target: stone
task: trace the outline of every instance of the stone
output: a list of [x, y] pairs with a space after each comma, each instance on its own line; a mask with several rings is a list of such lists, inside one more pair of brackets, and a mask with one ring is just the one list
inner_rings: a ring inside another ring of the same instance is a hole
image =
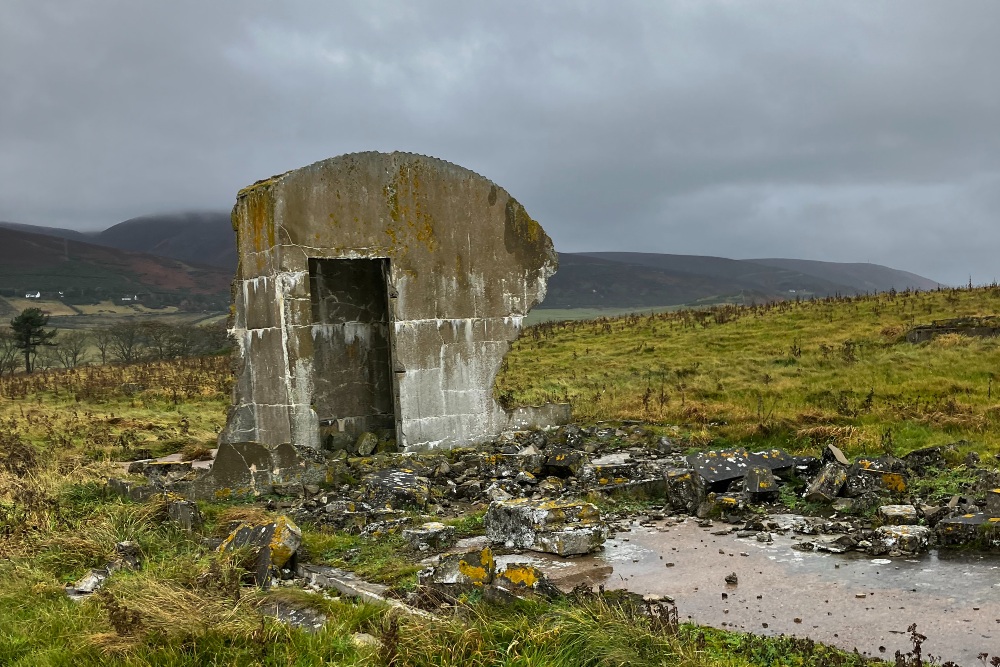
[[839, 464], [843, 466], [850, 466], [851, 464], [850, 460], [846, 457], [840, 448], [832, 444], [828, 444], [824, 450], [822, 456], [823, 461], [829, 463], [831, 462]]
[[550, 238], [517, 200], [499, 186], [474, 172], [436, 158], [404, 153], [365, 152], [335, 157], [254, 183], [238, 193], [232, 217], [239, 263], [233, 286], [234, 387], [232, 403], [219, 443], [255, 441], [271, 447], [288, 442], [314, 448], [354, 442], [362, 432], [393, 435], [401, 451], [471, 445], [491, 441], [512, 424], [541, 426], [550, 419], [567, 419], [569, 405], [505, 411], [493, 394], [494, 381], [511, 343], [519, 336], [524, 315], [545, 296], [547, 279], [556, 271], [557, 257]]
[[273, 570], [294, 566], [293, 560], [301, 543], [301, 530], [288, 516], [281, 516], [276, 521], [263, 524], [240, 523], [222, 542], [217, 549], [221, 553], [229, 552], [239, 548], [250, 547], [254, 553], [254, 578], [259, 586], [268, 587]]
[[496, 570], [495, 561], [492, 551], [489, 547], [455, 552], [442, 555], [435, 565], [418, 573], [418, 580], [421, 585], [430, 586], [473, 587], [480, 587], [487, 586], [493, 583]]
[[606, 539], [607, 530], [596, 507], [592, 504], [554, 501], [532, 501], [525, 498], [491, 503], [484, 520], [486, 534], [492, 543], [499, 544], [511, 549], [527, 549], [564, 556], [589, 553], [600, 548]]
[[109, 565], [109, 569], [131, 569], [135, 570], [140, 568], [142, 555], [140, 546], [135, 541], [124, 541], [116, 543], [114, 560]]
[[756, 503], [761, 502], [768, 502], [777, 498], [778, 494], [778, 486], [776, 478], [770, 469], [766, 467], [758, 465], [753, 465], [748, 470], [743, 483], [744, 489], [744, 493], [748, 501]]
[[935, 528], [939, 540], [942, 544], [951, 545], [971, 545], [983, 547], [1000, 547], [1000, 518], [989, 516], [983, 513], [968, 513], [963, 515], [943, 519], [938, 522]]
[[163, 490], [147, 484], [143, 484], [117, 478], [109, 478], [107, 482], [108, 490], [118, 496], [129, 499], [136, 502], [143, 502], [159, 494], [163, 493]]
[[633, 460], [629, 454], [623, 453], [599, 458], [584, 466], [580, 471], [578, 476], [581, 481], [594, 489], [614, 494], [629, 493], [638, 495], [659, 496], [664, 493], [665, 482], [662, 470], [656, 465], [643, 461]]
[[929, 527], [913, 525], [885, 525], [876, 529], [871, 541], [872, 546], [867, 550], [875, 556], [895, 550], [910, 553], [918, 553], [926, 550], [933, 532]]
[[663, 472], [665, 487], [665, 505], [667, 509], [678, 512], [695, 513], [706, 497], [704, 479], [691, 468], [666, 468]]
[[102, 588], [108, 577], [110, 576], [107, 568], [95, 568], [90, 570], [82, 577], [71, 585], [67, 585], [66, 590], [66, 594], [73, 600], [80, 601], [98, 590]]
[[428, 522], [415, 529], [406, 529], [402, 531], [403, 537], [414, 550], [420, 551], [445, 549], [451, 547], [455, 540], [455, 528], [439, 522]]
[[422, 507], [426, 505], [430, 496], [430, 490], [428, 481], [418, 476], [410, 470], [390, 468], [379, 471], [367, 476], [362, 480], [365, 488], [365, 498], [372, 503], [399, 509], [403, 507]]
[[530, 564], [518, 563], [510, 563], [503, 569], [497, 572], [493, 583], [496, 587], [501, 588], [516, 594], [531, 593], [547, 597], [556, 597], [560, 595], [559, 590], [551, 583], [543, 572]]
[[578, 450], [562, 448], [553, 448], [548, 450], [547, 456], [545, 460], [545, 470], [552, 475], [560, 477], [576, 476], [587, 462], [587, 454]]
[[738, 585], [738, 575], [734, 572], [730, 573], [732, 574], [726, 575], [725, 580], [726, 584], [733, 585]]
[[504, 490], [498, 483], [494, 482], [488, 486], [484, 492], [484, 494], [489, 502], [503, 501], [512, 499], [513, 495]]
[[211, 469], [198, 473], [197, 477], [184, 486], [175, 483], [170, 487], [191, 500], [226, 500], [272, 494], [276, 485], [280, 488], [301, 490], [303, 484], [316, 484], [325, 483], [330, 470], [329, 462], [321, 451], [306, 447], [284, 443], [272, 446], [254, 442], [221, 443]]
[[810, 484], [805, 494], [805, 498], [813, 502], [832, 502], [843, 487], [847, 479], [847, 470], [841, 463], [827, 463], [817, 476]]
[[716, 450], [696, 453], [687, 457], [687, 464], [710, 485], [733, 481], [742, 478], [746, 473], [750, 465], [749, 454], [746, 449], [736, 448], [738, 449]]
[[879, 518], [884, 524], [891, 525], [913, 525], [917, 523], [919, 519], [916, 507], [912, 505], [886, 505], [879, 508], [878, 513]]
[[170, 521], [176, 524], [182, 530], [189, 532], [197, 531], [201, 529], [203, 524], [203, 520], [197, 504], [191, 501], [185, 500], [172, 500], [167, 507], [167, 515]]
[[706, 500], [701, 503], [695, 513], [698, 518], [718, 518], [727, 519], [737, 517], [744, 509], [743, 494], [731, 493], [711, 493], [706, 496]]
[[357, 439], [355, 445], [355, 450], [359, 456], [367, 457], [373, 454], [377, 449], [379, 442], [378, 436], [371, 432], [365, 431], [360, 434]]
[[773, 473], [784, 472], [791, 470], [795, 464], [795, 458], [780, 449], [775, 449], [753, 452], [748, 457], [751, 464], [768, 469]]
[[995, 488], [987, 491], [985, 495], [985, 512], [991, 517], [1000, 517], [1000, 488]]

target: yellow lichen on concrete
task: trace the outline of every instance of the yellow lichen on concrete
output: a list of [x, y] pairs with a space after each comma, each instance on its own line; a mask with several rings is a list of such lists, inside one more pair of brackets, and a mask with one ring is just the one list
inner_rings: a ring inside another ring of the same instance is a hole
[[510, 564], [498, 576], [517, 586], [521, 586], [529, 588], [534, 587], [539, 580], [539, 576], [537, 570], [533, 567], [529, 565], [517, 564]]

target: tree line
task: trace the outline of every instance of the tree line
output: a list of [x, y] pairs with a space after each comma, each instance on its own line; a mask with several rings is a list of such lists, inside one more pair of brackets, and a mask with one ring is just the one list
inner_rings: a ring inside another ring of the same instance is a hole
[[224, 322], [200, 326], [188, 324], [173, 324], [157, 321], [128, 319], [108, 326], [88, 330], [66, 329], [48, 329], [48, 316], [39, 308], [28, 308], [12, 319], [9, 328], [0, 328], [0, 375], [9, 374], [22, 370], [29, 373], [38, 368], [73, 367], [90, 364], [129, 363], [222, 353], [230, 349], [231, 345]]

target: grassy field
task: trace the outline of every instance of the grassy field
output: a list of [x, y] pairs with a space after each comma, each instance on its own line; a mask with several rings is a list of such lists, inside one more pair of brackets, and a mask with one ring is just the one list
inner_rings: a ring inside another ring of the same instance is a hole
[[977, 288], [747, 307], [725, 306], [703, 311], [683, 311], [582, 322], [545, 323], [530, 328], [515, 345], [497, 382], [497, 392], [512, 405], [569, 400], [578, 420], [629, 419], [680, 426], [698, 442], [774, 444], [800, 450], [834, 440], [852, 453], [902, 452], [925, 445], [962, 440], [983, 453], [1000, 453], [1000, 387], [993, 385], [1000, 367], [1000, 340], [947, 334], [921, 344], [907, 343], [903, 334], [912, 326], [955, 317], [992, 315], [1000, 312], [1000, 288]]
[[[688, 626], [664, 627], [628, 608], [596, 600], [498, 607], [472, 599], [462, 613], [430, 621], [391, 614], [382, 608], [280, 588], [265, 593], [238, 584], [247, 574], [240, 556], [220, 557], [163, 520], [164, 503], [132, 503], [107, 495], [104, 479], [122, 473], [111, 461], [184, 451], [193, 456], [213, 445], [225, 418], [231, 384], [228, 358], [214, 357], [124, 366], [87, 367], [0, 379], [0, 665], [615, 665], [739, 666], [746, 665], [853, 665], [862, 660], [800, 640], [758, 638]], [[835, 441], [851, 451], [900, 452], [926, 444], [963, 439], [982, 454], [1000, 452], [1000, 398], [994, 398], [993, 375], [1000, 359], [1000, 340], [944, 336], [928, 343], [907, 344], [901, 336], [910, 326], [963, 315], [991, 315], [1000, 310], [1000, 289], [978, 289], [755, 307], [671, 312], [586, 322], [547, 323], [528, 329], [508, 357], [497, 391], [510, 404], [570, 399], [579, 420], [636, 419], [655, 424], [696, 446], [775, 443], [799, 450]], [[305, 546], [315, 561], [344, 566], [347, 551], [361, 550], [353, 562], [363, 576], [393, 584], [412, 585], [415, 566], [401, 557], [398, 536], [374, 540], [304, 525]], [[145, 558], [142, 570], [112, 575], [105, 591], [80, 604], [66, 599], [62, 586], [105, 562], [118, 540], [137, 541]], [[311, 608], [329, 616], [329, 624], [317, 634], [291, 628], [256, 613], [276, 605]], [[223, 536], [232, 520], [268, 516], [260, 506], [202, 503], [207, 536]], [[481, 529], [481, 514], [455, 520], [463, 534]], [[375, 635], [380, 645], [368, 648], [351, 639], [356, 632]]]

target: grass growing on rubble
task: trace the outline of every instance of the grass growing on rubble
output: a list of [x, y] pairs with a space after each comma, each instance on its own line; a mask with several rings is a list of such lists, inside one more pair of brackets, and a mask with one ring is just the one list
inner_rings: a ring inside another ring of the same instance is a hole
[[902, 334], [912, 326], [955, 317], [994, 315], [1000, 311], [1000, 288], [991, 287], [780, 303], [754, 307], [722, 306], [702, 311], [680, 311], [583, 322], [546, 323], [529, 328], [514, 347], [497, 382], [497, 394], [510, 404], [535, 404], [546, 401], [571, 401], [577, 420], [632, 419], [683, 426], [688, 432], [710, 436], [719, 444], [743, 444], [803, 449], [834, 442], [852, 454], [900, 453], [921, 446], [965, 439], [981, 453], [1000, 453], [1000, 386], [993, 387], [1000, 361], [1000, 339], [944, 335], [926, 343], [908, 344]]

